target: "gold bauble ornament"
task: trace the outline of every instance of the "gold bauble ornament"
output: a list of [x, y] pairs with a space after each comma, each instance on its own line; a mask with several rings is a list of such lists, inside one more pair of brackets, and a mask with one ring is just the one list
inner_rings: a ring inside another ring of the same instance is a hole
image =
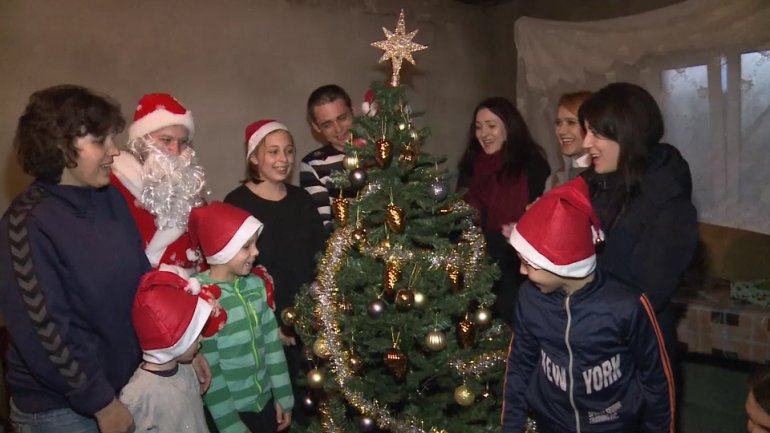
[[331, 355], [326, 338], [319, 336], [313, 343], [313, 353], [318, 357], [324, 359], [328, 359]]
[[473, 322], [477, 325], [482, 329], [486, 328], [491, 324], [492, 316], [491, 311], [486, 308], [482, 306], [477, 309], [474, 313], [473, 318]]
[[425, 344], [427, 348], [435, 352], [443, 350], [446, 346], [446, 335], [442, 332], [436, 329], [435, 329], [427, 334], [425, 338]]
[[367, 239], [367, 233], [365, 228], [360, 226], [351, 232], [351, 240], [354, 246], [360, 250], [362, 248], [366, 245]]
[[405, 378], [407, 372], [408, 356], [396, 347], [392, 347], [384, 356], [384, 362], [391, 371], [398, 382]]
[[298, 315], [297, 310], [293, 307], [288, 307], [283, 309], [280, 315], [282, 320], [283, 324], [289, 327], [293, 327], [297, 323]]
[[421, 309], [425, 307], [427, 303], [427, 299], [425, 295], [421, 292], [417, 291], [413, 291], [414, 297], [414, 308]]
[[346, 198], [343, 197], [333, 198], [333, 203], [332, 208], [335, 220], [337, 221], [339, 225], [343, 227], [347, 225], [349, 214], [350, 201]]
[[387, 205], [386, 220], [386, 224], [388, 228], [391, 232], [398, 233], [402, 233], [405, 228], [405, 222], [404, 211], [400, 207], [395, 204], [391, 202]]
[[353, 374], [359, 374], [362, 370], [364, 366], [364, 360], [359, 354], [352, 350], [350, 350], [349, 354], [348, 363], [349, 367]]
[[393, 144], [387, 138], [383, 138], [376, 141], [375, 146], [375, 159], [377, 163], [380, 168], [386, 168], [390, 165], [392, 158]]
[[462, 290], [463, 286], [463, 278], [459, 266], [449, 263], [446, 265], [446, 269], [452, 288], [453, 292], [458, 292]]
[[403, 289], [396, 292], [395, 303], [398, 311], [405, 312], [411, 310], [414, 306], [414, 294], [411, 290]]
[[392, 246], [390, 241], [389, 237], [385, 237], [380, 243], [378, 247], [380, 249], [382, 249], [386, 251], [390, 250]]
[[353, 170], [359, 167], [360, 163], [359, 157], [355, 154], [351, 154], [353, 155], [346, 155], [343, 160], [343, 164], [346, 169], [349, 170]]
[[309, 371], [307, 375], [308, 387], [315, 389], [319, 389], [323, 387], [325, 382], [325, 376], [322, 370], [316, 368]]
[[395, 287], [401, 276], [400, 263], [396, 260], [387, 260], [383, 269], [383, 289], [386, 296], [391, 301], [395, 295]]
[[464, 406], [470, 406], [475, 400], [475, 395], [470, 388], [463, 384], [455, 389], [454, 396], [455, 400], [459, 405]]
[[477, 328], [475, 324], [466, 318], [460, 321], [457, 326], [457, 334], [459, 343], [462, 348], [467, 348], [471, 346], [474, 342], [476, 337]]

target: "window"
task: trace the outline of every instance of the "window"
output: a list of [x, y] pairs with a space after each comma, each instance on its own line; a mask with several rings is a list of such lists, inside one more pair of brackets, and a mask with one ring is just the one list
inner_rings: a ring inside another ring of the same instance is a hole
[[770, 234], [770, 51], [724, 56], [697, 64], [661, 71], [661, 104], [667, 128], [665, 139], [679, 149], [690, 164], [693, 181], [693, 200], [698, 209], [700, 221]]

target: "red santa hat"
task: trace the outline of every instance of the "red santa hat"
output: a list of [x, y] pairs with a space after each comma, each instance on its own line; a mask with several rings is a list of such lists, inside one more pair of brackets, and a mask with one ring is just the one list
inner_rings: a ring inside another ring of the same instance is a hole
[[[201, 289], [196, 280], [187, 280], [173, 272], [163, 271], [152, 271], [142, 276], [132, 309], [132, 320], [143, 354], [143, 360], [161, 365], [170, 361], [186, 352], [202, 333], [209, 322], [215, 307], [216, 299], [211, 299], [209, 303], [204, 296], [199, 295]], [[226, 317], [220, 316], [221, 323], [212, 327], [206, 336], [212, 335], [223, 325]]]
[[194, 132], [194, 124], [191, 112], [184, 107], [179, 101], [169, 94], [163, 93], [154, 93], [144, 95], [140, 100], [136, 108], [133, 122], [129, 128], [129, 140], [148, 134], [168, 126], [179, 125], [183, 126], [188, 130], [190, 139], [192, 139]]
[[269, 119], [265, 119], [254, 122], [247, 126], [245, 133], [246, 147], [246, 159], [248, 160], [251, 155], [262, 140], [269, 134], [277, 130], [289, 131], [285, 125], [275, 120]]
[[543, 269], [562, 277], [582, 278], [588, 276], [596, 267], [595, 243], [603, 240], [599, 219], [591, 204], [588, 186], [581, 176], [548, 192], [535, 202], [517, 223], [508, 241], [526, 261], [535, 268]]
[[264, 224], [244, 210], [231, 205], [220, 202], [213, 202], [202, 207], [196, 207], [191, 210], [189, 221], [189, 230], [194, 246], [198, 246], [202, 249], [207, 263], [211, 265], [228, 263], [254, 234], [259, 236]]

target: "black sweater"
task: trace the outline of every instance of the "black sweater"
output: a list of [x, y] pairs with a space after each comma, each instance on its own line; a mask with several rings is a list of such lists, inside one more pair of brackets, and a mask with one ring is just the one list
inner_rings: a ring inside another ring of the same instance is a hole
[[264, 228], [257, 242], [259, 253], [258, 262], [265, 266], [274, 279], [276, 310], [279, 314], [284, 308], [293, 305], [294, 298], [303, 284], [311, 283], [315, 277], [315, 256], [323, 247], [324, 235], [322, 222], [310, 196], [306, 191], [294, 185], [286, 184], [287, 195], [279, 201], [272, 201], [260, 198], [243, 184], [228, 194], [223, 201], [248, 211], [264, 224]]

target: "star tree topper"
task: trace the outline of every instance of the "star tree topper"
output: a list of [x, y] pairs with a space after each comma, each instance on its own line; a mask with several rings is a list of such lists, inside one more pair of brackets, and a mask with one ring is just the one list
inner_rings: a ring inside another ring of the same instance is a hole
[[401, 10], [397, 25], [394, 33], [383, 27], [384, 33], [387, 39], [382, 41], [373, 42], [371, 45], [385, 51], [379, 62], [391, 59], [393, 68], [392, 73], [391, 85], [395, 87], [399, 85], [399, 77], [403, 59], [405, 59], [414, 65], [415, 63], [411, 53], [428, 48], [428, 47], [411, 41], [419, 30], [415, 30], [407, 34], [405, 32], [405, 23], [403, 10]]

